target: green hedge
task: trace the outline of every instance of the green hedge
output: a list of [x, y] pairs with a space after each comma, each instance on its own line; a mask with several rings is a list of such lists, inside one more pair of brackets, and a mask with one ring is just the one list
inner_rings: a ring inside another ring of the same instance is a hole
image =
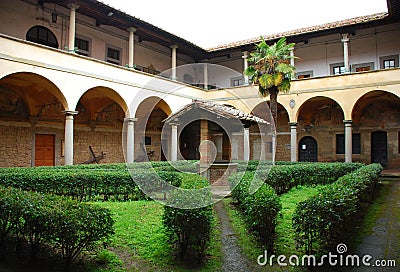
[[363, 166], [363, 164], [359, 163], [305, 163], [301, 164], [283, 165], [274, 166], [268, 171], [257, 171], [256, 176], [264, 181], [275, 189], [278, 195], [285, 193], [290, 190], [290, 189], [299, 185], [304, 185], [327, 184], [334, 182], [340, 177], [345, 175]]
[[209, 203], [212, 196], [209, 186], [209, 182], [194, 174], [191, 178], [185, 179], [181, 186], [182, 189], [199, 189], [203, 188], [203, 193], [199, 194], [195, 192], [187, 191], [184, 193], [178, 190], [173, 191], [167, 201], [168, 206], [164, 206], [163, 223], [165, 231], [172, 245], [173, 245], [181, 259], [187, 256], [194, 256], [200, 263], [203, 258], [209, 240], [213, 222], [213, 213], [211, 205], [199, 208], [186, 209], [182, 209], [178, 207], [180, 203], [192, 204], [202, 206], [202, 203]]
[[30, 247], [31, 253], [31, 259], [35, 259], [41, 246], [45, 244], [49, 244], [59, 249], [66, 262], [66, 270], [69, 270], [72, 262], [75, 259], [85, 250], [91, 249], [97, 242], [107, 238], [114, 233], [113, 223], [114, 223], [109, 210], [104, 208], [85, 203], [80, 203], [67, 198], [41, 194], [32, 192], [23, 191], [19, 189], [0, 187], [0, 258], [5, 258], [5, 249], [7, 240], [11, 235], [19, 238], [23, 237]]
[[281, 202], [275, 191], [270, 185], [266, 184], [259, 180], [257, 181], [262, 183], [262, 186], [253, 194], [249, 194], [249, 188], [254, 180], [254, 173], [246, 172], [244, 175], [240, 173], [233, 175], [229, 178], [230, 183], [233, 184], [239, 179], [241, 180], [232, 191], [232, 197], [236, 200], [248, 226], [251, 231], [254, 232], [261, 242], [269, 252], [273, 252], [273, 247], [278, 214], [282, 207]]
[[381, 165], [377, 164], [373, 164], [363, 167], [338, 179], [338, 181], [326, 187], [317, 195], [305, 201], [299, 203], [293, 216], [293, 227], [295, 231], [296, 239], [298, 246], [305, 247], [307, 254], [312, 254], [318, 244], [321, 251], [328, 250], [333, 248], [339, 243], [344, 243], [345, 226], [350, 224], [354, 218], [355, 213], [366, 203], [370, 202], [374, 195], [374, 190], [378, 180], [379, 174], [382, 169]]
[[100, 168], [96, 169], [84, 169], [80, 167], [75, 168], [71, 167], [59, 168], [40, 167], [36, 168], [19, 168], [4, 170], [0, 171], [0, 186], [19, 188], [25, 190], [57, 195], [68, 196], [78, 200], [96, 200], [100, 199], [107, 200], [113, 199], [118, 200], [130, 200], [147, 199], [147, 197], [142, 191], [137, 184], [138, 181], [144, 187], [148, 184], [152, 186], [151, 188], [143, 188], [149, 190], [162, 190], [163, 184], [157, 181], [160, 177], [167, 182], [175, 186], [179, 186], [181, 179], [178, 173], [169, 171], [155, 171], [147, 169], [138, 169], [130, 173], [126, 170], [119, 169], [109, 170]]

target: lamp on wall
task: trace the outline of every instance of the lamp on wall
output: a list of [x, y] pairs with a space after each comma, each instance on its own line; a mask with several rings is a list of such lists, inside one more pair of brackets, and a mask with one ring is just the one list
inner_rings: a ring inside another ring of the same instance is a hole
[[52, 19], [52, 23], [57, 23], [58, 14], [54, 11], [54, 13], [53, 11], [51, 15]]

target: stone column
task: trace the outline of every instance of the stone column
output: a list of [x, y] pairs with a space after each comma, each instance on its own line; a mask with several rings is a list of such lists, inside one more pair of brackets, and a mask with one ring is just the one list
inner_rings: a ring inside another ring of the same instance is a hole
[[352, 162], [352, 120], [344, 120], [345, 128], [345, 162]]
[[343, 43], [344, 61], [345, 72], [347, 73], [350, 72], [349, 57], [349, 53], [348, 44], [349, 40], [347, 32], [346, 34], [343, 34], [342, 37], [341, 42]]
[[137, 120], [137, 118], [125, 118], [126, 123], [127, 127], [126, 149], [126, 163], [133, 163], [134, 161], [135, 156], [134, 155], [135, 151], [134, 140], [135, 135], [134, 130], [134, 125]]
[[177, 161], [178, 159], [178, 124], [174, 123], [172, 123], [170, 124], [172, 129], [171, 134], [171, 161]]
[[69, 34], [68, 51], [71, 52], [75, 52], [75, 33], [76, 15], [76, 11], [79, 7], [79, 6], [75, 4], [72, 4], [68, 7], [70, 7], [70, 15]]
[[[243, 64], [244, 70], [242, 71], [245, 71], [248, 67], [248, 53], [249, 52], [245, 51], [243, 53], [242, 59], [243, 57]], [[248, 76], [244, 76], [244, 84], [247, 85], [249, 84], [249, 78]]]
[[[291, 56], [290, 61], [290, 65], [293, 66], [295, 65], [294, 53], [294, 49], [291, 49], [290, 52], [290, 58]], [[295, 75], [293, 72], [292, 77], [292, 79], [295, 79]]]
[[177, 80], [176, 71], [176, 59], [177, 61], [176, 49], [179, 47], [176, 45], [172, 45], [170, 46], [172, 50], [171, 57], [171, 79], [173, 80]]
[[65, 124], [65, 134], [64, 145], [65, 145], [64, 149], [64, 153], [65, 165], [73, 165], [73, 124], [74, 116], [79, 112], [73, 111], [65, 111], [64, 114], [66, 115]]
[[249, 161], [250, 157], [250, 137], [249, 128], [244, 128], [243, 131], [244, 148], [243, 151], [244, 161]]
[[295, 123], [289, 123], [290, 127], [290, 131], [291, 139], [290, 144], [291, 142], [291, 160], [292, 162], [296, 162], [297, 160], [297, 123], [293, 122]]
[[204, 78], [203, 78], [204, 80], [204, 89], [207, 90], [208, 90], [208, 64], [206, 63], [204, 63], [204, 70], [203, 68], [204, 72], [203, 74]]
[[129, 68], [134, 68], [134, 33], [137, 29], [133, 27], [131, 27], [126, 30], [129, 32], [129, 45], [128, 60], [128, 64]]

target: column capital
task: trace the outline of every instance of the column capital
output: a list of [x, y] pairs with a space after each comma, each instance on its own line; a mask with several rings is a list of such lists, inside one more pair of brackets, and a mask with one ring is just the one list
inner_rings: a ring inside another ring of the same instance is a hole
[[243, 59], [247, 59], [248, 57], [248, 51], [243, 51], [242, 54], [243, 54], [242, 57]]
[[288, 123], [290, 127], [297, 127], [298, 123], [296, 122], [290, 122]]
[[177, 49], [178, 47], [178, 45], [170, 45], [170, 48], [173, 49]]
[[342, 37], [341, 42], [345, 43], [349, 42], [349, 38], [348, 33], [344, 33], [346, 34], [342, 34]]
[[133, 33], [137, 31], [137, 28], [133, 27], [129, 27], [128, 29], [127, 27], [127, 31]]
[[74, 3], [70, 3], [72, 4], [68, 4], [68, 6], [70, 9], [77, 10], [80, 6]]
[[177, 122], [172, 122], [168, 124], [172, 127], [176, 126], [174, 127], [178, 127], [180, 124]]
[[135, 122], [139, 119], [138, 118], [128, 117], [123, 119], [125, 120], [123, 121], [128, 122]]
[[73, 116], [78, 114], [80, 112], [76, 111], [63, 111], [62, 113], [66, 115], [67, 116]]

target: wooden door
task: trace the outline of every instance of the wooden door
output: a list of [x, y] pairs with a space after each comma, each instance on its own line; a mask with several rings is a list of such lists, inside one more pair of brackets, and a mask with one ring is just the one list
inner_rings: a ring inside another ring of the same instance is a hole
[[35, 166], [54, 166], [55, 164], [55, 135], [47, 134], [36, 134], [35, 137]]
[[310, 136], [306, 136], [301, 139], [299, 143], [299, 161], [306, 162], [317, 162], [318, 160], [318, 146], [317, 142], [314, 138]]
[[371, 162], [374, 163], [378, 163], [382, 164], [383, 167], [387, 167], [388, 163], [388, 159], [387, 138], [387, 133], [383, 131], [373, 131], [371, 135]]

